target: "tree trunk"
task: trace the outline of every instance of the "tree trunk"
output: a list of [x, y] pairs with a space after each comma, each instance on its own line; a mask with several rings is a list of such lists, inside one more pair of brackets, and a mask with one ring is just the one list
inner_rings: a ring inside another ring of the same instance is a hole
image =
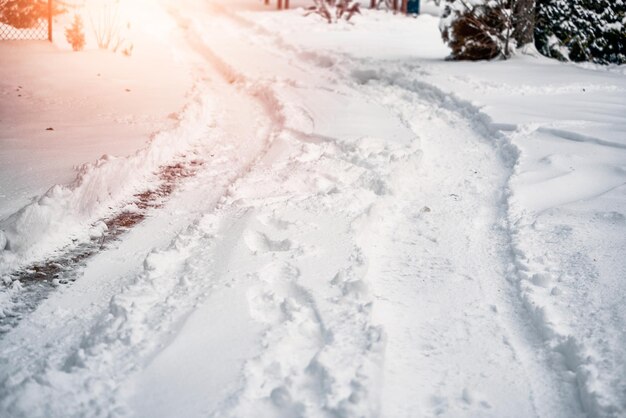
[[535, 0], [513, 0], [512, 13], [513, 35], [518, 47], [534, 42], [535, 16]]

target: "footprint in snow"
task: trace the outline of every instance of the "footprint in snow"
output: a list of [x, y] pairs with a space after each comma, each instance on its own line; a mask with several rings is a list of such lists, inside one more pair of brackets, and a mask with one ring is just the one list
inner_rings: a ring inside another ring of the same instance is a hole
[[263, 267], [259, 272], [259, 278], [264, 281], [270, 283], [274, 282], [278, 279], [289, 281], [294, 281], [300, 276], [300, 272], [298, 268], [288, 263], [284, 262], [273, 262]]
[[244, 233], [244, 242], [253, 254], [260, 254], [270, 252], [280, 252], [289, 251], [292, 247], [292, 243], [289, 239], [279, 240], [271, 240], [266, 234], [252, 230], [246, 230]]
[[279, 230], [286, 230], [294, 224], [294, 223], [281, 219], [272, 214], [260, 214], [257, 218], [260, 223], [266, 226], [270, 226]]

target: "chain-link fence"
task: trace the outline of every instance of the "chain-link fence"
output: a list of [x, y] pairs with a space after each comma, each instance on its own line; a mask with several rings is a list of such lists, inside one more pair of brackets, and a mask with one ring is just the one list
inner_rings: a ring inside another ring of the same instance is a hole
[[48, 25], [48, 20], [40, 20], [35, 27], [19, 29], [4, 23], [0, 23], [0, 40], [49, 40]]
[[52, 41], [52, 22], [53, 0], [0, 0], [0, 41], [5, 40], [48, 40]]

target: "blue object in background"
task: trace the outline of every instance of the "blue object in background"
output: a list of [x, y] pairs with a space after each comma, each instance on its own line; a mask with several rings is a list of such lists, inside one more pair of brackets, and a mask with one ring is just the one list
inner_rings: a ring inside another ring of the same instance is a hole
[[420, 10], [420, 0], [408, 0], [407, 5], [407, 13], [410, 14], [419, 14]]

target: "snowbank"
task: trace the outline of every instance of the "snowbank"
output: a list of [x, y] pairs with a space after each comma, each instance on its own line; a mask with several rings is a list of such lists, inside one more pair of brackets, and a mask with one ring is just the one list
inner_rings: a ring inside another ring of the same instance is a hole
[[[182, 134], [202, 111], [202, 104], [193, 105], [183, 112], [192, 92], [191, 63], [181, 61], [174, 24], [165, 11], [150, 2], [138, 2], [131, 5], [142, 15], [123, 9], [120, 18], [143, 16], [132, 25], [133, 31], [122, 35], [134, 44], [132, 56], [96, 49], [89, 21], [84, 22], [88, 38], [87, 51], [69, 52], [64, 36], [57, 33], [55, 46], [46, 42], [12, 41], [0, 43], [3, 64], [0, 69], [0, 106], [3, 110], [0, 126], [0, 226], [2, 233], [0, 275], [29, 260], [75, 240], [83, 240], [91, 224], [122, 200], [129, 197], [157, 167], [190, 145], [187, 141], [181, 141]], [[101, 5], [90, 1], [88, 9], [78, 9], [79, 14], [96, 16]], [[64, 22], [72, 17], [68, 14], [57, 17], [56, 30], [62, 32]]]

